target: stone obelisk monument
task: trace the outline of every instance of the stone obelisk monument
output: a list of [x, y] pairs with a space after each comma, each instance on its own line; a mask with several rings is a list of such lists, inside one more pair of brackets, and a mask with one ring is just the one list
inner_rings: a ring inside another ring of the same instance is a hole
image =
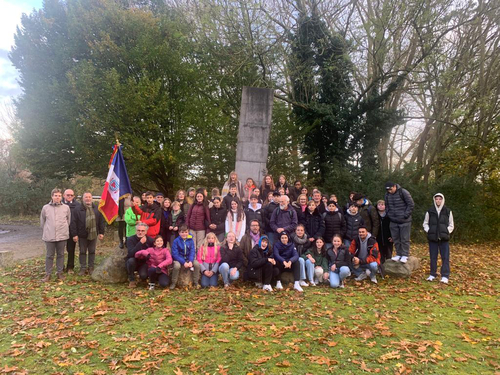
[[242, 91], [241, 109], [240, 116], [235, 170], [240, 180], [245, 183], [246, 178], [252, 177], [259, 185], [267, 171], [266, 165], [268, 154], [268, 146], [272, 116], [273, 98], [273, 89], [247, 87], [245, 86]]

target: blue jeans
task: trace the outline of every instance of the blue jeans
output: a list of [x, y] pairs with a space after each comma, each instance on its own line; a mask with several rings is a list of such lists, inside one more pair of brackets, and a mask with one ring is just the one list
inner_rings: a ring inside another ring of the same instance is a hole
[[305, 261], [305, 266], [308, 279], [310, 282], [314, 281], [314, 278], [317, 278], [319, 283], [323, 282], [323, 275], [324, 271], [323, 268], [320, 268], [316, 269], [316, 264], [314, 264], [308, 259], [306, 260]]
[[300, 271], [300, 280], [305, 280], [306, 278], [305, 261], [302, 257], [299, 257]]
[[206, 275], [202, 274], [201, 279], [201, 285], [203, 288], [212, 287], [216, 287], [218, 284], [218, 273], [214, 273], [211, 277], [207, 277]]
[[230, 268], [228, 264], [229, 263], [222, 263], [219, 267], [219, 271], [221, 274], [223, 279], [224, 285], [228, 285], [229, 284], [233, 281], [238, 279], [239, 277], [239, 271], [237, 270], [234, 276], [230, 274]]
[[330, 271], [329, 275], [330, 287], [335, 288], [339, 287], [344, 280], [345, 279], [351, 275], [351, 272], [348, 266], [343, 266], [339, 268], [341, 269], [337, 269], [334, 271]]
[[429, 241], [430, 263], [430, 275], [436, 277], [437, 269], [438, 251], [441, 256], [442, 264], [440, 273], [442, 278], [443, 277], [449, 278], [450, 272], [450, 267], [449, 260], [450, 256], [449, 243], [448, 241], [443, 241], [437, 242]]
[[357, 277], [367, 270], [368, 269], [371, 271], [372, 275], [376, 275], [378, 270], [378, 263], [376, 262], [372, 262], [368, 264], [363, 264], [361, 265], [357, 268], [353, 268], [353, 272], [356, 277]]
[[271, 249], [273, 249], [273, 247], [277, 239], [278, 234], [272, 231], [268, 232], [266, 232], [267, 237], [269, 238], [269, 242], [270, 242], [268, 246], [270, 246]]

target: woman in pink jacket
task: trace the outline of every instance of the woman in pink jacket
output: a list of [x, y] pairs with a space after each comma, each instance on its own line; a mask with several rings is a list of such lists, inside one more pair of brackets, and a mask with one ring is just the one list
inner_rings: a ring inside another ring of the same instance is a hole
[[135, 257], [139, 259], [146, 259], [147, 261], [149, 282], [149, 290], [154, 290], [157, 281], [161, 287], [164, 288], [169, 285], [168, 266], [173, 263], [169, 247], [163, 247], [164, 241], [162, 237], [159, 235], [155, 237], [154, 246], [140, 251], [136, 252]]
[[206, 235], [206, 236], [202, 245], [198, 250], [197, 255], [197, 260], [200, 265], [201, 275], [201, 285], [203, 288], [212, 287], [216, 287], [218, 283], [218, 269], [221, 259], [220, 245], [215, 234], [211, 232]]

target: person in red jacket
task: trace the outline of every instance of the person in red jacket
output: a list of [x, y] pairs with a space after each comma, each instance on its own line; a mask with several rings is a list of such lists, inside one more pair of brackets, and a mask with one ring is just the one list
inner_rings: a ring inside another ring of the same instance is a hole
[[202, 245], [204, 241], [207, 228], [210, 222], [210, 215], [207, 202], [203, 193], [203, 189], [199, 189], [196, 193], [195, 197], [195, 201], [190, 207], [187, 215], [186, 224], [188, 227], [195, 243], [196, 249], [199, 249]]
[[377, 283], [376, 275], [380, 261], [380, 253], [376, 239], [368, 232], [366, 226], [360, 226], [358, 230], [358, 236], [354, 239], [352, 241], [349, 248], [349, 252], [353, 255], [352, 261], [353, 273], [357, 276], [356, 281], [360, 281], [366, 279], [369, 275], [372, 283]]
[[154, 201], [154, 194], [151, 192], [146, 192], [146, 203], [139, 208], [135, 202], [132, 203], [132, 209], [135, 214], [141, 216], [141, 222], [147, 224], [149, 228], [147, 234], [150, 238], [151, 237], [155, 238], [159, 233], [162, 213], [161, 212], [161, 208], [158, 203]]

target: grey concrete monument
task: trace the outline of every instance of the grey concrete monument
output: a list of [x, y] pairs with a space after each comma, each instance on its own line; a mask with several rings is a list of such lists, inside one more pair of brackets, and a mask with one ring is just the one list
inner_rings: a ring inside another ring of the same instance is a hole
[[272, 116], [273, 98], [273, 89], [247, 87], [245, 86], [242, 91], [241, 109], [240, 116], [235, 170], [240, 180], [245, 183], [246, 178], [251, 177], [259, 184], [267, 172], [266, 166], [268, 154], [268, 146]]

